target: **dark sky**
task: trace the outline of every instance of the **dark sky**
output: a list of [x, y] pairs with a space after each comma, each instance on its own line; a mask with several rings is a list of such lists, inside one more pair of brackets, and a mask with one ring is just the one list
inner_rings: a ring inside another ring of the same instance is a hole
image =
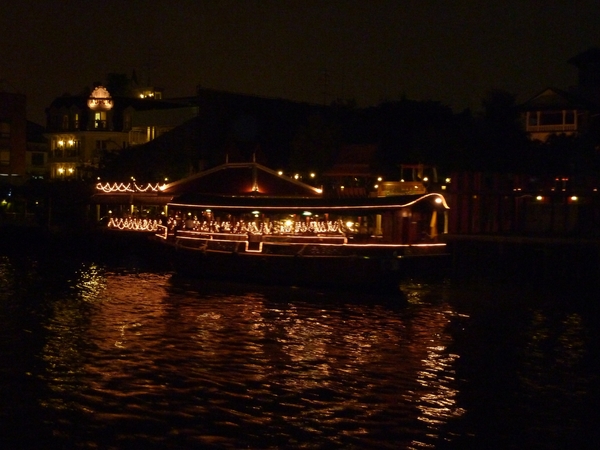
[[27, 94], [29, 118], [43, 124], [45, 107], [62, 92], [77, 93], [110, 72], [131, 74], [134, 69], [155, 85], [165, 88], [166, 97], [194, 95], [196, 85], [235, 92], [313, 102], [337, 98], [356, 99], [360, 107], [375, 104], [384, 99], [397, 99], [404, 95], [413, 100], [438, 100], [459, 112], [467, 106], [477, 110], [489, 88], [506, 89], [523, 101], [548, 86], [567, 88], [576, 82], [576, 70], [566, 60], [592, 46], [600, 46], [600, 0], [450, 0], [304, 0], [170, 0], [97, 0], [4, 0], [0, 14], [0, 88]]

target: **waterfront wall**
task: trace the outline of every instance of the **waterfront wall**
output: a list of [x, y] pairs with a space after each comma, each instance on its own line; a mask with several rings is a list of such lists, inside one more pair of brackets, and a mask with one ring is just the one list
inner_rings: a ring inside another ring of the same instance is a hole
[[574, 236], [592, 238], [600, 238], [600, 194], [595, 186], [595, 180], [570, 180], [563, 178], [555, 178], [531, 183], [530, 177], [502, 174], [465, 173], [453, 174], [451, 183], [444, 194], [450, 207], [449, 216], [449, 231], [454, 234], [507, 234], [525, 236]]

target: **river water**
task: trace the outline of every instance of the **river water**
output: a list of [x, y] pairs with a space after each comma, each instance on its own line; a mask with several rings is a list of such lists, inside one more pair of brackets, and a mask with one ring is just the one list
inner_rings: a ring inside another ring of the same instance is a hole
[[141, 257], [128, 256], [109, 260], [44, 253], [0, 256], [0, 448], [153, 449], [278, 449], [282, 448], [399, 449], [572, 449], [597, 448], [600, 436], [596, 428], [600, 403], [600, 316], [596, 293], [583, 291], [555, 291], [532, 286], [446, 280], [407, 280], [402, 284], [405, 299], [354, 293], [220, 283], [181, 278], [165, 269], [147, 265]]

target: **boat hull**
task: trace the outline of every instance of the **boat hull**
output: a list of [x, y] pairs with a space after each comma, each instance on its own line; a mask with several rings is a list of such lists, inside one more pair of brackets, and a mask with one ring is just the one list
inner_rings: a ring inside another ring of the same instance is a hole
[[310, 248], [291, 254], [281, 251], [269, 252], [267, 248], [260, 252], [229, 251], [200, 248], [165, 243], [169, 249], [174, 268], [181, 275], [193, 277], [277, 285], [332, 288], [354, 290], [358, 289], [373, 292], [399, 292], [399, 284], [404, 278], [426, 274], [439, 274], [448, 263], [448, 257], [443, 248], [416, 250], [412, 249], [412, 254], [398, 254], [392, 250], [380, 251], [371, 248], [362, 253], [356, 249], [344, 249], [351, 251], [342, 252], [338, 250], [329, 254], [314, 254]]

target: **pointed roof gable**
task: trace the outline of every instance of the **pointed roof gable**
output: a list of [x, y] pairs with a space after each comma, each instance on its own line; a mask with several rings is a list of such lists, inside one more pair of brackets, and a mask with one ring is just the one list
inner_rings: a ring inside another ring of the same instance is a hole
[[520, 109], [525, 111], [534, 110], [563, 109], [567, 108], [572, 109], [580, 107], [587, 107], [588, 105], [575, 95], [559, 89], [553, 88], [547, 88], [531, 98], [522, 104], [521, 104]]
[[181, 194], [194, 193], [223, 196], [274, 197], [321, 197], [321, 190], [278, 173], [255, 162], [249, 163], [227, 163], [166, 185], [162, 193], [176, 196]]

